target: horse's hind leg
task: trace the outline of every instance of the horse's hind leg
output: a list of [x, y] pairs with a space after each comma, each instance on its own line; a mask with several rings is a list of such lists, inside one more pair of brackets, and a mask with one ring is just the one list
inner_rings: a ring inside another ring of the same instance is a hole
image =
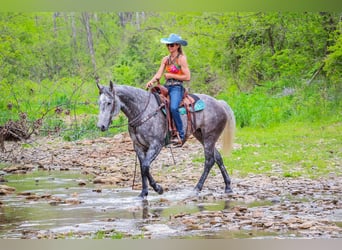
[[225, 193], [231, 193], [233, 192], [231, 188], [231, 181], [227, 171], [223, 163], [223, 161], [221, 155], [215, 147], [215, 152], [214, 157], [215, 155], [215, 161], [219, 167], [220, 170], [224, 180], [225, 184]]
[[205, 155], [205, 159], [204, 170], [196, 186], [195, 185], [195, 190], [200, 191], [202, 190], [204, 183], [207, 178], [209, 173], [215, 162], [214, 153], [214, 146], [209, 147], [207, 146], [206, 145], [204, 151]]

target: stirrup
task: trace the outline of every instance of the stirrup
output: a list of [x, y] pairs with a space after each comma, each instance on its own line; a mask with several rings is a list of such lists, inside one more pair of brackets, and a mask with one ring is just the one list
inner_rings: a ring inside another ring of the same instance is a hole
[[178, 132], [176, 135], [176, 137], [172, 138], [171, 141], [172, 144], [177, 147], [182, 147], [183, 145], [183, 141], [180, 137]]

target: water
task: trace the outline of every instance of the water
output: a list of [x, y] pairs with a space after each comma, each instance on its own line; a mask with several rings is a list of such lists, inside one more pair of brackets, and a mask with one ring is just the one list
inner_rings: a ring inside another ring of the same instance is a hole
[[[138, 198], [140, 191], [129, 188], [115, 188], [109, 185], [96, 185], [92, 183], [92, 177], [81, 174], [79, 170], [75, 169], [71, 171], [41, 171], [37, 170], [26, 174], [15, 174], [4, 176], [8, 182], [3, 184], [17, 188], [15, 193], [0, 197], [0, 238], [30, 238], [94, 238], [100, 232], [104, 232], [112, 237], [119, 232], [127, 238], [141, 237], [146, 238], [262, 238], [287, 237], [293, 233], [271, 231], [255, 230], [251, 224], [239, 225], [246, 222], [246, 218], [241, 220], [225, 221], [227, 216], [234, 214], [231, 210], [237, 207], [243, 212], [249, 208], [253, 213], [248, 214], [247, 222], [255, 223], [259, 220], [251, 217], [259, 215], [253, 209], [262, 208], [265, 216], [280, 215], [285, 212], [270, 211], [274, 203], [266, 200], [248, 203], [241, 201], [235, 201], [224, 195], [208, 189], [203, 191], [199, 194], [194, 193], [192, 189], [187, 189], [179, 191], [169, 191], [160, 196], [151, 191], [146, 201]], [[341, 210], [337, 210], [330, 220], [335, 221], [340, 228]], [[285, 213], [284, 220], [290, 216]], [[208, 220], [208, 216], [212, 218]]]
[[[81, 233], [94, 233], [100, 230], [108, 230], [114, 228], [119, 231], [131, 234], [141, 234], [142, 223], [150, 217], [157, 215], [166, 219], [172, 214], [182, 210], [187, 211], [193, 210], [192, 205], [187, 208], [177, 206], [176, 202], [185, 199], [192, 191], [177, 193], [168, 192], [163, 197], [164, 203], [158, 195], [152, 193], [146, 202], [138, 198], [140, 191], [135, 191], [128, 188], [115, 189], [109, 186], [99, 186], [88, 182], [84, 187], [77, 184], [89, 178], [75, 171], [62, 172], [58, 171], [36, 171], [27, 174], [6, 176], [7, 181], [6, 185], [16, 188], [16, 193], [0, 197], [3, 204], [0, 208], [0, 237], [5, 238], [20, 238], [30, 233], [34, 238], [39, 234], [43, 235], [49, 233], [57, 234], [71, 232], [76, 234]], [[170, 201], [176, 204], [171, 210]]]

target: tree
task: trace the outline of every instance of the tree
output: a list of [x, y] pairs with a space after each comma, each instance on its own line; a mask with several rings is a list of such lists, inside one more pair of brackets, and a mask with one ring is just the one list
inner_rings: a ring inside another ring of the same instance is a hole
[[93, 37], [90, 24], [89, 17], [89, 13], [85, 12], [83, 12], [82, 15], [82, 20], [86, 30], [87, 36], [87, 42], [91, 59], [91, 60], [93, 67], [95, 73], [97, 68], [96, 65], [96, 61], [93, 42]]

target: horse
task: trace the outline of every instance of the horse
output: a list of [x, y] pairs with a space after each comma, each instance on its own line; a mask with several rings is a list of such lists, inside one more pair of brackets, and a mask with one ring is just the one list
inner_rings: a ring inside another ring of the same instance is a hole
[[[168, 131], [167, 120], [155, 96], [149, 91], [143, 89], [125, 85], [117, 85], [110, 81], [108, 86], [100, 85], [97, 81], [97, 86], [99, 90], [99, 100], [98, 98], [99, 111], [97, 127], [102, 131], [106, 131], [110, 126], [113, 118], [118, 115], [121, 110], [128, 119], [128, 129], [140, 166], [140, 171], [142, 179], [142, 188], [139, 197], [146, 199], [148, 195], [148, 183], [159, 194], [163, 194], [163, 188], [154, 179], [150, 171], [150, 166], [165, 145], [165, 141]], [[190, 133], [203, 145], [205, 159], [203, 172], [199, 180], [194, 189], [197, 193], [201, 191], [209, 173], [214, 164], [217, 164], [223, 177], [225, 185], [225, 193], [232, 193], [231, 181], [223, 162], [222, 156], [215, 146], [222, 133], [223, 139], [223, 153], [228, 155], [232, 148], [235, 129], [235, 117], [233, 112], [229, 105], [223, 100], [218, 100], [208, 95], [202, 94], [196, 94], [205, 104], [205, 109], [196, 112], [196, 121], [192, 130], [187, 132], [186, 139]], [[187, 120], [186, 115], [182, 115], [183, 127], [187, 128]]]

